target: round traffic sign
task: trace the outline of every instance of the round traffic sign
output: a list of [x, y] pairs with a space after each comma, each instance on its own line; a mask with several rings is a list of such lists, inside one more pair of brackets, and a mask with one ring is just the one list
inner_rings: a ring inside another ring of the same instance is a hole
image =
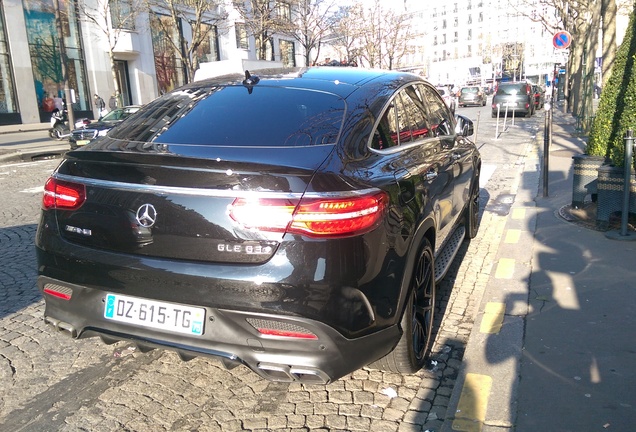
[[572, 38], [569, 32], [565, 31], [559, 31], [554, 35], [553, 40], [553, 45], [555, 48], [562, 49], [566, 49], [570, 46]]

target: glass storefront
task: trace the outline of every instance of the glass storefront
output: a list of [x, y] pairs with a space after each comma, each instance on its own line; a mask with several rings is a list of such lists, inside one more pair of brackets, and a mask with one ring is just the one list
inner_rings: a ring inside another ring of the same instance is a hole
[[[184, 69], [180, 58], [176, 55], [173, 45], [171, 41], [180, 41], [181, 27], [175, 28], [173, 19], [168, 16], [152, 15], [150, 22], [156, 74], [159, 94], [164, 94], [184, 84]], [[172, 30], [170, 35], [167, 29]]]
[[61, 26], [68, 60], [66, 66], [75, 117], [93, 117], [86, 81], [86, 77], [76, 5], [74, 0], [41, 0], [37, 2], [23, 0], [23, 4], [35, 87], [41, 122], [48, 122], [53, 110], [62, 106], [65, 98], [64, 89], [64, 80], [61, 63], [60, 47], [55, 18], [55, 5], [59, 4]]
[[3, 14], [0, 8], [0, 125], [13, 124], [17, 124], [21, 121], [18, 109], [14, 83], [7, 41]]

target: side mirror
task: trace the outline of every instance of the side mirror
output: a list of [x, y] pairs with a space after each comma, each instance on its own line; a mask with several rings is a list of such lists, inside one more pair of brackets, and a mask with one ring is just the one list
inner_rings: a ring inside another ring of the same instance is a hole
[[456, 122], [455, 133], [460, 136], [468, 137], [474, 135], [474, 128], [472, 120], [464, 116], [460, 115], [455, 115]]

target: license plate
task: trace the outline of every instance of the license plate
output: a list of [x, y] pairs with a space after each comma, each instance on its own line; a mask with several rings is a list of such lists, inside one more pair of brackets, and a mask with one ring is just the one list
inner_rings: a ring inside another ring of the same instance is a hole
[[203, 324], [205, 320], [205, 309], [182, 305], [107, 293], [104, 314], [104, 318], [140, 326], [197, 336], [201, 336], [203, 332]]
[[77, 146], [82, 146], [86, 145], [91, 141], [89, 140], [77, 140], [76, 143]]
[[511, 107], [516, 107], [517, 105], [517, 103], [511, 102], [507, 102], [509, 103], [505, 103], [504, 106]]

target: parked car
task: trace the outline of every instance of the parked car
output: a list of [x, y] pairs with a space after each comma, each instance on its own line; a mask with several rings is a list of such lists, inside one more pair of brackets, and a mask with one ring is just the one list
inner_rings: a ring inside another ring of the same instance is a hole
[[532, 85], [532, 90], [534, 97], [534, 105], [535, 111], [544, 107], [545, 103], [545, 91], [541, 86], [537, 85]]
[[87, 144], [98, 137], [106, 135], [110, 129], [119, 124], [130, 115], [141, 108], [137, 104], [120, 108], [117, 108], [109, 112], [97, 121], [88, 123], [83, 126], [72, 131], [69, 137], [69, 143], [72, 150], [76, 149]]
[[456, 98], [450, 88], [446, 86], [438, 86], [436, 88], [439, 94], [440, 94], [444, 101], [454, 115], [456, 108]]
[[469, 106], [470, 105], [485, 106], [487, 101], [487, 97], [484, 91], [478, 86], [471, 86], [467, 87], [461, 87], [460, 92], [458, 103], [459, 107]]
[[423, 367], [430, 350], [436, 304], [436, 283], [445, 275], [463, 240], [475, 237], [478, 228], [481, 157], [470, 137], [474, 124], [464, 116], [453, 117], [435, 88], [414, 73], [321, 67], [204, 80], [184, 86], [149, 103], [104, 136], [66, 155], [44, 186], [43, 209], [36, 236], [39, 287], [46, 301], [44, 320], [60, 332], [77, 339], [99, 335], [106, 342], [129, 339], [143, 350], [158, 347], [177, 351], [184, 358], [200, 355], [217, 356], [228, 368], [243, 364], [268, 380], [327, 384], [366, 365], [399, 373], [411, 373]]
[[498, 85], [492, 100], [492, 118], [497, 117], [498, 111], [502, 116], [508, 109], [508, 115], [512, 115], [514, 110], [514, 116], [524, 115], [528, 117], [532, 116], [534, 112], [534, 95], [530, 84], [523, 82], [505, 82]]

